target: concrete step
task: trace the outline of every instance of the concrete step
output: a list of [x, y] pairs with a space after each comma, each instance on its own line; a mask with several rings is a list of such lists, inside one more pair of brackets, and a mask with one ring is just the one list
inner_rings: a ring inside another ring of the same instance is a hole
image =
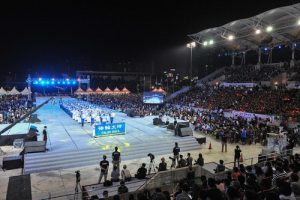
[[[52, 170], [63, 169], [86, 166], [91, 165], [98, 165], [99, 161], [102, 160], [102, 156], [103, 154], [107, 155], [109, 161], [111, 158], [112, 149], [105, 150], [94, 148], [87, 149], [80, 149], [75, 151], [57, 152], [52, 152], [29, 154], [25, 155], [24, 166], [24, 174], [39, 172], [43, 172]], [[162, 155], [168, 154], [172, 154], [172, 150], [174, 146], [174, 141], [168, 141], [163, 141], [163, 144], [154, 141], [146, 144], [135, 144], [131, 147], [123, 148], [121, 154], [123, 160], [129, 160], [148, 157], [147, 156], [148, 153], [152, 153], [157, 156]], [[176, 140], [178, 142], [182, 152], [188, 152], [194, 150], [200, 150], [200, 146], [195, 138], [191, 137], [180, 138], [180, 141]]]
[[[33, 173], [44, 172], [54, 170], [64, 169], [80, 167], [95, 165], [98, 165], [100, 160], [94, 160], [89, 157], [84, 160], [80, 158], [78, 158], [74, 161], [70, 162], [70, 160], [65, 160], [65, 162], [61, 163], [57, 163], [53, 165], [49, 165], [43, 166], [38, 165], [29, 167], [24, 167], [23, 173], [26, 174]], [[129, 160], [141, 158], [145, 158], [147, 156], [144, 154], [138, 154], [130, 156], [123, 158], [122, 156], [122, 160]], [[183, 153], [195, 150], [200, 150], [200, 148], [198, 147], [192, 147], [194, 148], [190, 148], [187, 150], [183, 148], [182, 150], [182, 154]], [[167, 153], [163, 152], [159, 152], [153, 151], [152, 153], [156, 155], [156, 157], [161, 155], [165, 155]]]
[[[44, 165], [54, 165], [68, 161], [85, 160], [89, 159], [96, 160], [102, 160], [102, 155], [104, 154], [99, 154], [99, 152], [91, 154], [85, 154], [87, 153], [82, 154], [74, 153], [71, 152], [68, 156], [60, 157], [49, 159], [45, 158], [26, 161], [26, 167], [31, 167], [35, 165], [43, 166]], [[147, 153], [159, 152], [163, 152], [166, 154], [171, 154], [173, 150], [167, 147], [162, 147], [164, 148], [154, 148], [156, 149], [151, 148], [147, 148], [142, 150], [136, 151], [137, 150], [132, 150], [122, 154], [121, 156], [122, 160], [131, 160], [127, 158], [129, 157], [133, 157], [138, 158], [141, 156], [142, 158], [147, 156], [149, 154]], [[200, 145], [196, 145], [192, 144], [181, 148], [182, 151], [186, 151], [194, 147], [200, 149]], [[111, 156], [109, 155], [107, 156], [108, 160], [111, 160]]]
[[[74, 156], [75, 153], [77, 157], [78, 156], [82, 154], [94, 154], [101, 155], [106, 154], [107, 156], [111, 156], [109, 155], [114, 151], [111, 149], [106, 150], [100, 149], [92, 148], [90, 149], [79, 150], [73, 151], [59, 152], [48, 154], [48, 152], [29, 154], [25, 155], [25, 157], [26, 163], [30, 163], [28, 161], [34, 160], [36, 159], [40, 161], [42, 161], [44, 158], [49, 159], [54, 158], [54, 160], [57, 159], [61, 159], [61, 156], [65, 158], [70, 156]], [[137, 146], [133, 146], [122, 149], [122, 155], [126, 154], [128, 152], [132, 152], [139, 151], [143, 149], [145, 149], [145, 145]], [[193, 144], [199, 146], [199, 145], [195, 139], [191, 140], [193, 141], [184, 141], [179, 143], [179, 146], [185, 146]], [[167, 148], [169, 148], [165, 150], [172, 152], [173, 146], [174, 143], [164, 143], [163, 146]], [[151, 147], [151, 149], [161, 148], [162, 144], [152, 143], [154, 144], [148, 144], [147, 142], [147, 146]]]

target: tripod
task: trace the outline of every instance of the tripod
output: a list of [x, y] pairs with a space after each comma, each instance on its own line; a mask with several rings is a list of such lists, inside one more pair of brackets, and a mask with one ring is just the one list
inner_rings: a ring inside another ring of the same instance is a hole
[[154, 159], [152, 160], [151, 158], [148, 171], [148, 176], [150, 174], [152, 169], [153, 169], [154, 173], [156, 173], [155, 167], [155, 163]]

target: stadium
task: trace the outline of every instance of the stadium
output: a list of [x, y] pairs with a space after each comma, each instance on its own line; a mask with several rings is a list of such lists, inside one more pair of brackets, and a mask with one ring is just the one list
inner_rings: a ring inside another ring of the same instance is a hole
[[[77, 199], [90, 200], [94, 199], [129, 200], [215, 200], [233, 200], [244, 199], [269, 200], [300, 199], [300, 51], [300, 2], [267, 10], [247, 18], [236, 19], [214, 27], [204, 29], [180, 37], [189, 39], [185, 49], [187, 60], [184, 72], [174, 68], [154, 67], [154, 62], [135, 65], [128, 61], [120, 61], [116, 66], [110, 65], [94, 67], [83, 66], [87, 61], [72, 66], [68, 60], [68, 73], [58, 73], [58, 69], [49, 69], [52, 73], [38, 73], [29, 67], [21, 76], [23, 81], [19, 81], [9, 72], [0, 89], [0, 157], [1, 161], [0, 182], [0, 199], [15, 200]], [[215, 66], [198, 68], [206, 57], [212, 57]], [[92, 26], [94, 22], [86, 16], [80, 16], [85, 27]], [[124, 54], [131, 50], [119, 47]], [[86, 5], [77, 9], [86, 9]], [[87, 26], [83, 19], [88, 21]]]

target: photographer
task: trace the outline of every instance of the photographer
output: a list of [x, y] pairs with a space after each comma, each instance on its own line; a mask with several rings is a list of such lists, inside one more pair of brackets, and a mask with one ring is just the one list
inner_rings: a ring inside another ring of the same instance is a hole
[[158, 171], [166, 171], [167, 169], [167, 162], [166, 164], [165, 159], [163, 156], [161, 159], [161, 163], [159, 163]]

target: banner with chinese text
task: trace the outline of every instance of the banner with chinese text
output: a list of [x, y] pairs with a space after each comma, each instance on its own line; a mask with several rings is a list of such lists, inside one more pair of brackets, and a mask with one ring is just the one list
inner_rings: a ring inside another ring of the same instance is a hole
[[107, 124], [95, 125], [95, 127], [94, 136], [96, 137], [112, 135], [118, 135], [125, 134], [126, 130], [124, 121], [120, 123]]

